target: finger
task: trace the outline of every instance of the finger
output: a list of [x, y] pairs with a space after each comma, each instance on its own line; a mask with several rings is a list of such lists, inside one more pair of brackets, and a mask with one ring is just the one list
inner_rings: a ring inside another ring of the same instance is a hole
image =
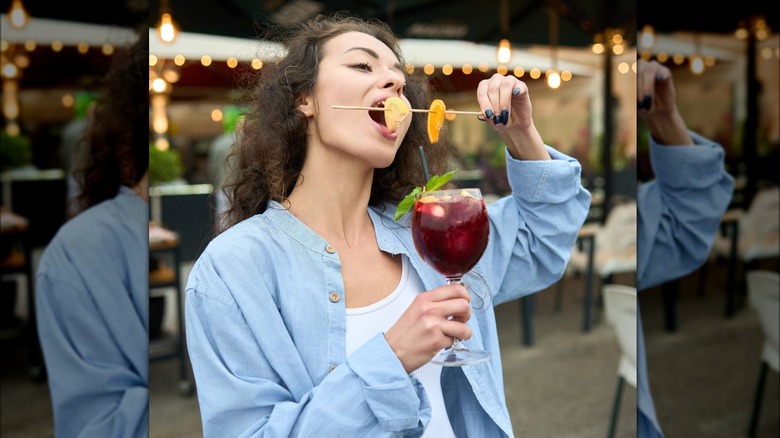
[[513, 92], [516, 86], [519, 81], [513, 76], [503, 76], [501, 79], [498, 92], [499, 106], [501, 108], [500, 112], [502, 125], [507, 125], [511, 111]]
[[437, 302], [436, 306], [430, 309], [429, 312], [434, 314], [439, 317], [444, 318], [450, 318], [464, 323], [470, 319], [471, 313], [471, 308], [470, 304], [467, 300], [460, 298]]
[[457, 299], [464, 299], [470, 302], [470, 295], [467, 289], [460, 283], [451, 284], [439, 287], [426, 292], [425, 298], [431, 301], [436, 302]]
[[488, 83], [488, 98], [490, 102], [491, 106], [495, 112], [493, 116], [492, 122], [495, 126], [501, 123], [501, 112], [502, 108], [499, 96], [500, 96], [501, 80], [498, 74], [494, 74], [491, 78]]
[[448, 320], [443, 322], [440, 327], [443, 334], [452, 338], [458, 338], [456, 339], [466, 340], [471, 338], [473, 333], [471, 329], [467, 324], [460, 322], [452, 320]]
[[658, 66], [651, 63], [646, 63], [637, 76], [638, 80], [637, 87], [637, 101], [638, 109], [643, 110], [641, 109], [649, 110], [655, 91], [655, 78]]
[[477, 101], [484, 115], [484, 119], [489, 122], [491, 121], [495, 114], [492, 104], [488, 96], [488, 92], [489, 80], [481, 80], [477, 88]]

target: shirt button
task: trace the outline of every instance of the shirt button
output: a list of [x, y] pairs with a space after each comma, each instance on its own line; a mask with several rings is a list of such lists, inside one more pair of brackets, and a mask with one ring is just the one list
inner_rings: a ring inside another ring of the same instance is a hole
[[332, 303], [336, 303], [339, 301], [340, 297], [339, 293], [335, 292], [331, 292], [329, 296], [330, 300]]
[[333, 254], [335, 252], [335, 248], [331, 245], [327, 245], [325, 248], [328, 253]]
[[331, 365], [329, 368], [328, 372], [330, 373], [331, 372], [336, 368], [336, 365]]

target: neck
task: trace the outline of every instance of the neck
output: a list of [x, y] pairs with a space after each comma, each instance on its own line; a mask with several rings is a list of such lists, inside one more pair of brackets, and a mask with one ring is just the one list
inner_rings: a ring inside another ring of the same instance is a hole
[[331, 160], [310, 156], [302, 170], [300, 180], [288, 199], [290, 212], [325, 239], [332, 242], [340, 241], [349, 245], [356, 244], [370, 230], [370, 236], [373, 240], [373, 226], [367, 213], [373, 175], [373, 169], [357, 170], [354, 163], [345, 163], [345, 159]]

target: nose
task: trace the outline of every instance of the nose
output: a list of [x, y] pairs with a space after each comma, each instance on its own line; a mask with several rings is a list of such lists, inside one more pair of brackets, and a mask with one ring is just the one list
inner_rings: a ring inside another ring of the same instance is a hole
[[405, 83], [405, 79], [403, 74], [398, 71], [393, 69], [389, 69], [387, 73], [385, 78], [383, 78], [383, 84], [382, 88], [395, 90], [396, 92], [400, 94], [402, 90]]

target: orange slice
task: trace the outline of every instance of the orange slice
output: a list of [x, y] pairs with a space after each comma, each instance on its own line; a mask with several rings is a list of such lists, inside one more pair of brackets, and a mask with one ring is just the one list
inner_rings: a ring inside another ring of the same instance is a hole
[[395, 96], [391, 96], [384, 101], [385, 113], [385, 119], [388, 131], [395, 132], [404, 118], [408, 115], [409, 111], [408, 107], [402, 99]]
[[437, 143], [439, 138], [439, 134], [442, 127], [445, 115], [446, 107], [443, 101], [439, 99], [435, 99], [430, 106], [431, 113], [428, 113], [427, 126], [428, 135], [430, 143]]

